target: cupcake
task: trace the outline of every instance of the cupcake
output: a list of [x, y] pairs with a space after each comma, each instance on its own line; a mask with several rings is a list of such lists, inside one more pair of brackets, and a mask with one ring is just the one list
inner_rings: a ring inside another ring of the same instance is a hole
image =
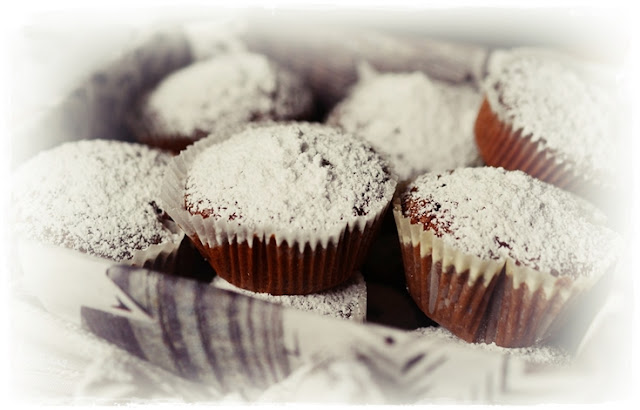
[[213, 279], [212, 285], [218, 288], [228, 290], [279, 305], [330, 317], [361, 322], [365, 321], [367, 310], [367, 286], [361, 273], [357, 272], [345, 282], [333, 288], [321, 292], [304, 295], [272, 295], [268, 293], [258, 293], [239, 288], [235, 286], [218, 276]]
[[440, 171], [460, 167], [482, 165], [474, 140], [473, 128], [482, 97], [479, 91], [468, 85], [455, 85], [431, 79], [422, 72], [378, 74], [366, 66], [361, 66], [358, 82], [346, 98], [335, 107], [328, 117], [327, 122], [362, 137], [381, 153], [386, 156], [400, 180], [407, 180], [428, 171]]
[[505, 55], [491, 69], [485, 83], [486, 95], [475, 122], [475, 138], [480, 153], [486, 164], [511, 170], [521, 170], [534, 177], [594, 200], [610, 198], [608, 194], [615, 193], [618, 174], [615, 166], [618, 162], [616, 149], [618, 120], [611, 94], [589, 67], [567, 57], [563, 58], [548, 53], [519, 51]]
[[226, 129], [251, 122], [266, 120], [285, 120], [306, 119], [312, 114], [313, 102], [311, 93], [298, 77], [274, 64], [262, 55], [242, 52], [236, 52], [216, 56], [192, 64], [169, 75], [139, 101], [138, 105], [128, 120], [129, 129], [140, 142], [177, 152], [199, 139], [209, 135], [223, 139]]
[[369, 146], [348, 134], [324, 125], [307, 123], [287, 123], [250, 126], [219, 143], [213, 135], [188, 148], [172, 161], [163, 186], [163, 199], [167, 212], [186, 233], [220, 276], [235, 286], [257, 292], [274, 294], [306, 294], [325, 290], [345, 282], [360, 265], [381, 219], [391, 200], [396, 184], [395, 178], [388, 172], [386, 162]]
[[581, 298], [606, 280], [616, 261], [620, 244], [620, 237], [605, 226], [603, 214], [586, 201], [570, 193], [535, 179], [520, 171], [507, 171], [501, 168], [483, 167], [479, 168], [463, 168], [443, 173], [428, 173], [416, 179], [394, 200], [394, 213], [401, 242], [408, 289], [412, 297], [427, 316], [457, 336], [469, 342], [495, 343], [505, 347], [524, 347], [545, 342], [562, 324]]
[[168, 153], [139, 144], [98, 139], [70, 142], [40, 153], [20, 166], [15, 173], [12, 192], [12, 215], [13, 229], [18, 238], [69, 248], [87, 254], [137, 266], [169, 271], [177, 270], [177, 259], [185, 264], [190, 243], [182, 241], [184, 235], [159, 206], [160, 186], [165, 169], [171, 157]]

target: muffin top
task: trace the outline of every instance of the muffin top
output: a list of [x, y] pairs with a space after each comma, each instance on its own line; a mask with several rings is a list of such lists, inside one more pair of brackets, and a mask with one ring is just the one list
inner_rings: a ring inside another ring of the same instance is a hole
[[15, 231], [18, 235], [117, 261], [131, 259], [136, 250], [143, 250], [152, 245], [177, 241], [181, 238], [162, 222], [162, 212], [156, 203], [164, 170], [171, 156], [163, 152], [138, 144], [107, 140], [82, 140], [64, 144], [39, 154], [19, 167], [15, 175], [12, 192], [12, 213]]
[[237, 52], [215, 56], [207, 60], [194, 63], [169, 75], [143, 99], [139, 114], [145, 127], [145, 132], [152, 133], [157, 138], [189, 137], [196, 140], [210, 134], [214, 135], [230, 126], [261, 120], [278, 120], [297, 119], [309, 114], [312, 106], [312, 94], [297, 76], [279, 67], [262, 55], [243, 52]]
[[400, 180], [406, 180], [428, 171], [442, 171], [463, 166], [473, 166], [482, 164], [474, 141], [473, 126], [483, 96], [469, 85], [454, 85], [429, 79], [423, 72], [408, 73], [364, 74], [346, 99], [335, 107], [328, 118], [328, 123], [336, 125], [365, 139], [388, 158]]
[[587, 276], [603, 272], [613, 264], [621, 240], [614, 232], [604, 226], [605, 216], [593, 206], [579, 197], [531, 177], [520, 171], [507, 171], [501, 168], [484, 167], [479, 168], [463, 168], [443, 173], [428, 173], [417, 178], [400, 196], [403, 215], [411, 220], [412, 224], [421, 224], [447, 244], [466, 253], [485, 259], [512, 258], [517, 264], [556, 275]]
[[198, 154], [188, 172], [185, 188], [185, 208], [191, 213], [226, 221], [254, 230], [272, 229], [278, 232], [324, 233], [356, 221], [360, 218], [378, 214], [387, 206], [393, 195], [396, 183], [388, 171], [386, 162], [369, 146], [355, 137], [328, 126], [308, 123], [285, 123], [249, 127], [220, 143], [211, 145]]
[[512, 126], [513, 131], [522, 130], [520, 135], [538, 143], [540, 150], [549, 149], [558, 162], [574, 168], [574, 172], [588, 179], [597, 178], [612, 174], [616, 161], [617, 117], [611, 94], [591, 80], [585, 71], [578, 70], [579, 63], [570, 60], [523, 53], [514, 53], [513, 58], [507, 58], [490, 73], [485, 83], [485, 90], [489, 104], [500, 120]]

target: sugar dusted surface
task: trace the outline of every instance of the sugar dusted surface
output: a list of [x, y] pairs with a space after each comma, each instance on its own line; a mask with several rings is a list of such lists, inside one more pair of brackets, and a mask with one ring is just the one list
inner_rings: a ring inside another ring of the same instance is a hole
[[540, 56], [523, 54], [505, 61], [489, 75], [485, 83], [485, 88], [490, 106], [502, 121], [512, 125], [514, 132], [522, 128], [522, 136], [530, 135], [532, 141], [537, 141], [541, 150], [547, 148], [551, 150], [558, 161], [577, 168], [576, 172], [589, 174], [598, 173], [610, 175], [616, 164], [617, 116], [611, 95], [603, 88], [590, 83], [588, 77], [571, 68], [560, 59], [544, 58]]
[[481, 163], [474, 140], [473, 127], [482, 98], [481, 93], [468, 85], [452, 85], [430, 79], [422, 72], [381, 74], [361, 79], [347, 98], [334, 109], [328, 118], [328, 122], [363, 137], [382, 153], [387, 155], [400, 179], [405, 180], [427, 171], [439, 171], [465, 166], [473, 166]]
[[294, 119], [308, 110], [311, 104], [311, 95], [298, 79], [292, 74], [277, 67], [262, 55], [242, 52], [236, 52], [216, 56], [207, 60], [195, 63], [173, 73], [158, 85], [148, 97], [143, 107], [143, 116], [153, 123], [159, 131], [157, 137], [176, 135], [192, 136], [198, 131], [214, 134], [221, 132], [221, 138], [227, 135], [223, 132], [230, 127], [253, 121], [268, 119]]
[[366, 313], [366, 284], [361, 273], [356, 273], [353, 277], [343, 284], [331, 289], [318, 293], [303, 295], [273, 295], [266, 293], [258, 293], [236, 287], [223, 279], [217, 276], [213, 280], [212, 285], [219, 288], [229, 290], [269, 302], [285, 306], [329, 316], [354, 320], [363, 320]]
[[171, 157], [166, 153], [137, 144], [103, 140], [84, 140], [64, 144], [39, 154], [23, 165], [16, 172], [12, 189], [13, 203], [12, 212], [16, 231], [20, 235], [118, 261], [130, 259], [136, 249], [145, 249], [153, 244], [175, 242], [179, 237], [165, 228], [158, 218], [152, 201], [157, 201], [165, 167]]
[[461, 168], [451, 172], [425, 174], [411, 183], [401, 197], [404, 217], [410, 217], [412, 223], [420, 223], [435, 227], [435, 234], [452, 247], [479, 257], [489, 259], [511, 258], [525, 266], [554, 274], [577, 276], [603, 273], [613, 264], [620, 244], [618, 235], [602, 225], [604, 217], [597, 209], [582, 199], [560, 189], [535, 179], [520, 171], [506, 171], [501, 168], [482, 167], [478, 168]]
[[288, 123], [249, 128], [220, 143], [208, 147], [196, 157], [189, 171], [185, 188], [185, 207], [192, 213], [236, 223], [255, 230], [270, 227], [280, 231], [322, 232], [354, 222], [364, 215], [376, 215], [386, 207], [391, 199], [396, 184], [387, 171], [386, 164], [372, 148], [359, 140], [332, 127], [307, 123]]
[[481, 343], [469, 343], [457, 337], [447, 330], [441, 327], [435, 326], [417, 328], [414, 332], [423, 337], [436, 338], [447, 342], [466, 346], [472, 349], [488, 351], [511, 355], [533, 364], [548, 365], [566, 365], [570, 363], [571, 358], [569, 354], [558, 348], [547, 346], [535, 346], [523, 348], [509, 348], [498, 346], [494, 343], [489, 344]]

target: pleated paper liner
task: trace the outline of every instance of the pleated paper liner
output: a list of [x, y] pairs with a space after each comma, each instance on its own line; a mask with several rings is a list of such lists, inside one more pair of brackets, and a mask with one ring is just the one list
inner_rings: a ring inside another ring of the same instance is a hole
[[184, 231], [220, 277], [234, 285], [252, 291], [276, 295], [291, 294], [306, 294], [325, 290], [344, 282], [359, 268], [388, 207], [384, 207], [376, 214], [363, 215], [349, 223], [323, 232], [300, 232], [292, 231], [280, 232], [268, 226], [253, 231], [234, 221], [217, 220], [188, 212], [184, 205], [184, 190], [188, 169], [198, 154], [217, 141], [210, 138], [205, 138], [188, 147], [170, 162], [163, 184], [162, 197], [165, 210]]
[[394, 202], [394, 212], [401, 242], [405, 272], [409, 293], [423, 312], [430, 318], [459, 337], [469, 342], [495, 343], [504, 347], [525, 347], [544, 342], [552, 335], [552, 329], [557, 329], [560, 321], [565, 320], [567, 310], [584, 291], [590, 289], [600, 277], [588, 278], [555, 277], [551, 274], [516, 265], [512, 260], [484, 260], [475, 256], [466, 254], [448, 245], [430, 231], [424, 231], [422, 224], [411, 224], [410, 219], [403, 216], [398, 198]]
[[570, 320], [568, 312], [578, 303], [578, 299], [589, 291], [602, 276], [595, 278], [573, 278], [565, 276], [554, 277], [553, 275], [518, 265], [512, 260], [508, 259], [493, 292], [491, 301], [478, 335], [478, 339], [486, 343], [495, 342], [498, 346], [515, 347], [524, 347], [547, 342], [566, 320]]
[[336, 242], [329, 242], [326, 246], [318, 245], [314, 248], [311, 242], [278, 242], [275, 235], [271, 235], [266, 242], [264, 237], [253, 236], [250, 240], [240, 242], [236, 239], [213, 246], [203, 244], [199, 235], [192, 238], [196, 246], [207, 259], [220, 277], [241, 288], [276, 295], [299, 295], [313, 293], [332, 288], [348, 280], [361, 264], [378, 227], [380, 219], [362, 229], [345, 229]]
[[589, 200], [602, 208], [607, 208], [607, 202], [617, 193], [613, 181], [608, 182], [585, 177], [583, 173], [576, 170], [573, 163], [566, 161], [560, 162], [554, 152], [549, 149], [541, 149], [538, 142], [531, 139], [531, 135], [522, 136], [522, 130], [513, 130], [511, 126], [501, 121], [491, 107], [489, 101], [485, 98], [482, 104], [474, 127], [476, 143], [481, 156], [487, 165], [504, 168], [508, 170], [520, 170], [536, 178], [577, 194]]
[[488, 308], [488, 303], [503, 265], [503, 261], [487, 261], [464, 255], [447, 246], [429, 231], [424, 231], [421, 224], [411, 224], [410, 219], [403, 216], [398, 199], [395, 199], [393, 208], [400, 239], [407, 286], [411, 296], [419, 307], [427, 316], [459, 337], [470, 342], [477, 341], [476, 334], [483, 320], [484, 313]]
[[213, 279], [215, 273], [206, 262], [187, 236], [183, 235], [180, 240], [174, 242], [170, 242], [154, 245], [142, 250], [136, 250], [132, 259], [121, 262], [133, 266], [168, 273], [174, 275], [195, 279], [200, 281], [209, 282]]

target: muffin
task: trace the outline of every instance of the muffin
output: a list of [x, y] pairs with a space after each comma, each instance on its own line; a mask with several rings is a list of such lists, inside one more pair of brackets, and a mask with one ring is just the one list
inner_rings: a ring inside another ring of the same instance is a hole
[[486, 164], [511, 170], [521, 170], [539, 179], [579, 194], [600, 203], [603, 196], [605, 201], [611, 193], [615, 193], [618, 175], [617, 167], [618, 119], [612, 95], [598, 78], [590, 72], [587, 65], [581, 70], [579, 62], [550, 54], [521, 51], [503, 56], [499, 64], [495, 64], [485, 82], [485, 97], [475, 122], [475, 138], [480, 153]]
[[331, 289], [306, 295], [279, 295], [275, 296], [267, 293], [257, 293], [236, 287], [218, 276], [213, 279], [212, 285], [218, 288], [228, 290], [279, 305], [330, 317], [361, 322], [365, 321], [367, 310], [367, 286], [361, 273], [357, 272], [345, 282]]
[[505, 347], [524, 347], [545, 342], [560, 327], [577, 302], [592, 289], [605, 282], [617, 259], [620, 247], [620, 237], [604, 225], [604, 215], [586, 201], [572, 194], [533, 178], [520, 171], [508, 171], [501, 168], [484, 167], [480, 168], [463, 168], [443, 173], [428, 173], [416, 179], [394, 200], [394, 213], [401, 242], [408, 289], [412, 297], [427, 316], [462, 339], [471, 342], [495, 343]]
[[142, 98], [128, 120], [129, 127], [137, 140], [147, 144], [177, 152], [199, 139], [209, 135], [223, 137], [227, 128], [262, 120], [296, 120], [309, 118], [313, 111], [312, 94], [298, 77], [274, 64], [262, 55], [243, 52], [236, 52], [214, 56], [206, 60], [196, 62], [169, 75]]
[[[139, 144], [108, 140], [95, 139], [70, 142], [40, 153], [19, 167], [14, 176], [12, 194], [12, 214], [13, 230], [18, 238], [69, 248], [77, 251], [123, 263], [169, 271], [177, 268], [174, 263], [188, 253], [189, 243], [181, 243], [184, 235], [159, 206], [160, 185], [171, 154]], [[188, 259], [180, 259], [184, 264]]]
[[381, 219], [392, 198], [396, 183], [385, 162], [372, 148], [354, 137], [324, 125], [307, 123], [288, 123], [250, 126], [219, 143], [214, 137], [208, 137], [189, 147], [172, 161], [163, 186], [163, 199], [167, 212], [186, 233], [220, 276], [235, 286], [257, 292], [276, 295], [313, 293], [328, 289], [346, 281], [360, 265]]
[[361, 66], [359, 80], [346, 99], [339, 103], [328, 116], [327, 122], [362, 137], [381, 153], [386, 156], [400, 180], [407, 180], [428, 171], [441, 171], [459, 167], [482, 165], [474, 140], [473, 128], [483, 94], [469, 85], [455, 85], [431, 79], [422, 72], [378, 74], [366, 66]]

